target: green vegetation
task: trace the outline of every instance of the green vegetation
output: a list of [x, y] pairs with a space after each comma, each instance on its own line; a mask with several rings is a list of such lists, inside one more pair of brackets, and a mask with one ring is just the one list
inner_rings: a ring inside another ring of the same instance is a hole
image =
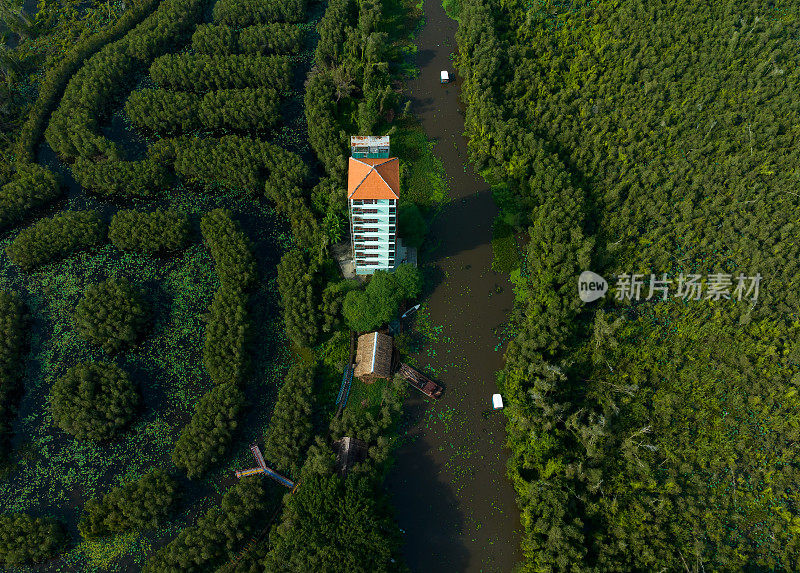
[[283, 54], [293, 54], [299, 52], [303, 47], [304, 34], [303, 30], [292, 24], [282, 23], [272, 23], [268, 24], [249, 26], [239, 29], [225, 25], [205, 24], [198, 26], [192, 38], [192, 48], [195, 53], [222, 54], [233, 54], [237, 53], [265, 55], [270, 53]]
[[249, 363], [247, 349], [251, 328], [247, 306], [248, 295], [240, 290], [224, 286], [216, 292], [208, 314], [203, 355], [203, 364], [211, 379], [217, 384], [231, 383], [238, 385], [244, 381]]
[[278, 285], [287, 336], [299, 345], [310, 346], [315, 342], [319, 334], [318, 298], [314, 268], [307, 255], [299, 249], [293, 249], [284, 254], [278, 266]]
[[422, 286], [422, 275], [418, 269], [408, 264], [400, 264], [394, 273], [389, 273], [385, 271], [375, 271], [364, 290], [352, 290], [345, 296], [343, 304], [343, 314], [349, 328], [357, 332], [363, 332], [376, 329], [397, 317], [399, 306], [402, 301], [414, 299], [421, 294]]
[[148, 158], [137, 161], [123, 161], [111, 159], [100, 161], [90, 158], [77, 157], [72, 167], [72, 171], [75, 178], [85, 189], [107, 198], [154, 198], [163, 194], [173, 181], [172, 177], [166, 167]]
[[62, 190], [59, 178], [49, 170], [36, 164], [25, 164], [21, 163], [18, 166], [15, 180], [0, 187], [0, 230], [20, 222], [33, 210], [37, 208], [52, 202], [61, 195]]
[[204, 240], [211, 252], [215, 265], [215, 270], [223, 287], [227, 287], [247, 291], [253, 288], [257, 277], [256, 262], [252, 252], [252, 244], [247, 238], [233, 219], [229, 210], [217, 209], [204, 215], [200, 225]]
[[[40, 159], [60, 172], [70, 170], [81, 189], [69, 188], [70, 210], [1, 239], [0, 284], [23, 294], [34, 318], [28, 370], [15, 363], [18, 374], [27, 373], [25, 411], [16, 422], [20, 437], [0, 486], [0, 503], [11, 511], [42, 515], [45, 498], [56, 507], [85, 503], [78, 528], [84, 537], [55, 566], [78, 570], [214, 570], [243, 549], [252, 548], [243, 561], [261, 560], [269, 552], [260, 535], [284, 490], [261, 476], [235, 484], [216, 505], [232, 467], [245, 467], [246, 443], [236, 440], [248, 395], [247, 439], [264, 437], [267, 462], [295, 477], [312, 470], [332, 474], [327, 426], [334, 401], [316, 399], [321, 377], [329, 377], [347, 341], [341, 314], [345, 293], [356, 286], [340, 279], [326, 240], [340, 239], [345, 220], [340, 183], [311, 162], [303, 111], [302, 76], [310, 69], [316, 21], [305, 23], [305, 2], [218, 1], [213, 8], [214, 24], [195, 25], [211, 15], [210, 4], [194, 0], [132, 1], [125, 9], [125, 24], [71, 54], [69, 39], [60, 37], [49, 63], [70, 57], [72, 68], [63, 69], [24, 143], [32, 160], [43, 131], [57, 158], [45, 146]], [[362, 420], [350, 413], [343, 428], [369, 440], [370, 459], [356, 468], [367, 483], [357, 493], [363, 495], [364, 527], [377, 526], [357, 549], [371, 551], [376, 561], [401, 560], [382, 482], [400, 404], [396, 388], [383, 409]], [[359, 18], [349, 20], [371, 39], [368, 53], [347, 56], [359, 70], [363, 90], [351, 92], [336, 118], [337, 133], [349, 133], [355, 125], [387, 131], [395, 114], [389, 53], [381, 60], [375, 56], [384, 42], [379, 27], [395, 31], [373, 3], [350, 2], [348, 9]], [[28, 203], [6, 223], [11, 228], [59, 195], [49, 193], [54, 176], [41, 168], [1, 162], [0, 185]], [[125, 275], [142, 288], [152, 312], [147, 336], [138, 337], [139, 323], [128, 313], [135, 297], [126, 297], [110, 313], [93, 293], [95, 282]], [[315, 319], [309, 338], [290, 348], [275, 319], [278, 295], [296, 295]], [[175, 496], [172, 478], [146, 472], [164, 464], [168, 452], [173, 463], [196, 483], [181, 515], [172, 521]], [[58, 7], [80, 29], [80, 10], [93, 15], [87, 32], [112, 29], [122, 14], [120, 6]], [[276, 263], [285, 250], [302, 253], [296, 274], [308, 277], [276, 280]], [[104, 353], [75, 326], [76, 313], [97, 342], [114, 345], [116, 367], [100, 361]], [[14, 105], [23, 93], [34, 94], [40, 77], [26, 71], [30, 82], [15, 88]], [[171, 124], [169, 105], [191, 111], [196, 118]], [[309, 206], [310, 188], [328, 192], [324, 204]], [[0, 131], [6, 132], [4, 91], [0, 90]], [[138, 383], [144, 408], [134, 417], [139, 397], [125, 373]], [[174, 541], [154, 554], [151, 545], [178, 534]], [[27, 171], [36, 172], [35, 185], [20, 184]], [[148, 200], [160, 207], [154, 212], [139, 211]], [[205, 245], [188, 243], [201, 231]], [[82, 439], [64, 437], [58, 425]], [[12, 403], [0, 394], [3, 413]], [[247, 345], [249, 335], [258, 336], [259, 345]], [[212, 509], [194, 524], [198, 510]], [[111, 220], [106, 244], [104, 220]], [[101, 342], [102, 330], [115, 333]], [[43, 4], [42, 14], [58, 12]], [[328, 217], [329, 204], [340, 208]]]
[[278, 471], [286, 472], [290, 475], [298, 475], [303, 461], [303, 456], [313, 438], [313, 427], [312, 423], [315, 368], [296, 364], [289, 370], [279, 391], [269, 428], [265, 438], [265, 452]]
[[403, 241], [406, 246], [418, 248], [421, 247], [428, 229], [427, 224], [420, 210], [416, 204], [403, 201], [399, 204], [397, 217], [398, 225], [398, 234], [402, 237]]
[[0, 295], [0, 463], [4, 462], [10, 448], [10, 439], [12, 435], [12, 423], [15, 417], [17, 401], [20, 390], [23, 371], [23, 359], [26, 343], [26, 316], [22, 301], [16, 292], [1, 290]]
[[237, 420], [245, 400], [243, 392], [232, 382], [218, 384], [201, 398], [189, 423], [185, 426], [176, 443], [171, 455], [173, 463], [178, 467], [184, 469], [190, 478], [200, 477], [213, 466], [221, 461], [231, 444], [234, 431], [238, 424]]
[[238, 549], [262, 527], [266, 516], [267, 500], [263, 479], [257, 476], [244, 478], [226, 492], [218, 506], [211, 509], [199, 519], [196, 526], [184, 529], [174, 540], [154, 554], [148, 561], [144, 569], [144, 573], [158, 573], [166, 571], [202, 572], [212, 570], [219, 566], [229, 553]]
[[177, 500], [178, 483], [161, 469], [153, 469], [138, 480], [113, 489], [101, 498], [90, 499], [86, 502], [79, 526], [80, 534], [86, 538], [96, 538], [133, 530], [156, 527], [171, 516], [174, 511]]
[[206, 185], [223, 190], [231, 190], [239, 193], [258, 194], [264, 189], [269, 197], [273, 198], [303, 184], [309, 170], [298, 156], [266, 141], [232, 135], [205, 139], [185, 137], [159, 141], [159, 147], [173, 158], [175, 171], [189, 182]]
[[276, 91], [270, 88], [245, 88], [239, 89], [213, 90], [202, 95], [185, 92], [175, 92], [162, 89], [139, 90], [133, 93], [126, 102], [125, 110], [132, 122], [138, 126], [160, 134], [176, 134], [201, 129], [218, 132], [227, 130], [246, 131], [264, 131], [276, 124], [280, 118], [279, 110], [280, 100]]
[[90, 285], [75, 309], [75, 320], [78, 332], [84, 339], [100, 346], [109, 354], [114, 353], [138, 343], [150, 323], [151, 310], [139, 291], [126, 279], [113, 278], [102, 282]]
[[391, 517], [375, 500], [374, 486], [367, 478], [352, 478], [344, 480], [336, 476], [311, 475], [304, 481], [303, 486], [288, 501], [283, 523], [274, 530], [271, 539], [272, 548], [263, 563], [265, 571], [287, 570], [292, 571], [347, 571], [369, 573], [401, 571], [399, 564], [391, 562], [400, 542], [400, 538], [387, 538], [384, 531], [394, 529]]
[[[595, 2], [580, 6], [460, 1], [459, 56], [471, 157], [493, 185], [504, 222], [528, 229], [527, 276], [516, 274], [517, 300], [512, 318], [518, 332], [506, 351], [506, 366], [501, 375], [512, 455], [508, 468], [522, 508], [524, 562], [520, 571], [792, 570], [800, 554], [799, 511], [791, 493], [799, 473], [791, 460], [799, 422], [794, 405], [800, 364], [796, 341], [798, 243], [791, 239], [798, 199], [787, 193], [798, 157], [797, 132], [798, 105], [790, 87], [797, 81], [799, 52], [788, 47], [798, 31], [793, 17], [769, 18], [759, 2], [743, 2], [733, 12], [714, 5]], [[754, 275], [769, 277], [757, 301], [676, 299], [677, 276], [714, 273]], [[610, 277], [643, 272], [646, 284], [639, 302], [612, 299], [581, 305], [575, 279], [586, 268]], [[672, 298], [645, 300], [649, 272], [672, 279]]]
[[219, 0], [214, 4], [213, 17], [216, 23], [233, 26], [247, 26], [255, 24], [262, 24], [275, 21], [292, 22], [298, 22], [304, 20], [306, 13], [306, 0], [277, 0], [268, 4], [255, 0]]
[[126, 373], [114, 364], [106, 362], [80, 363], [70, 368], [53, 385], [50, 392], [51, 411], [55, 422], [62, 430], [82, 440], [102, 440], [116, 437], [129, 423], [134, 417], [140, 400], [138, 392]]
[[67, 211], [51, 218], [41, 220], [20, 232], [14, 240], [6, 249], [9, 259], [24, 270], [29, 271], [40, 265], [71, 255], [77, 251], [90, 248], [105, 240], [106, 227], [96, 211]]
[[48, 143], [61, 158], [87, 157], [92, 158], [99, 156], [121, 160], [121, 153], [117, 145], [98, 132], [98, 120], [107, 113], [110, 104], [132, 87], [131, 82], [136, 76], [136, 71], [159, 55], [181, 44], [197, 21], [203, 6], [202, 0], [167, 0], [159, 4], [156, 10], [122, 38], [106, 45], [87, 60], [81, 68], [74, 73], [65, 90], [58, 108], [53, 112], [45, 133]]
[[175, 210], [156, 209], [152, 212], [145, 212], [134, 210], [121, 210], [114, 215], [109, 226], [108, 239], [118, 248], [122, 250], [154, 254], [173, 253], [185, 248], [189, 243], [191, 235], [191, 228], [189, 218], [186, 214]]
[[156, 59], [150, 69], [151, 78], [160, 86], [189, 91], [203, 92], [216, 89], [235, 88], [255, 88], [269, 86], [279, 91], [287, 89], [289, 85], [290, 73], [290, 61], [286, 56], [232, 55], [225, 56], [202, 54], [167, 54]]
[[66, 547], [66, 536], [63, 524], [53, 519], [32, 517], [26, 514], [6, 514], [0, 516], [0, 563], [10, 566], [40, 562], [52, 557], [63, 551]]

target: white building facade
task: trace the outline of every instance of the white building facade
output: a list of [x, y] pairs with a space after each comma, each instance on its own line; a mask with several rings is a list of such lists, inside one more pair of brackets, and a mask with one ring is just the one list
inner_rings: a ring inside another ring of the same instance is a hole
[[369, 275], [378, 270], [392, 271], [395, 267], [397, 240], [397, 209], [399, 185], [399, 164], [397, 158], [351, 158], [348, 176], [348, 198], [352, 243], [356, 274]]

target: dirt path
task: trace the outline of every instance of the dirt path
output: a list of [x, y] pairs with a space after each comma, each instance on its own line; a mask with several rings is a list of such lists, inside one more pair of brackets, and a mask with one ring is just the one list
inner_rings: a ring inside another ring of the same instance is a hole
[[428, 240], [437, 247], [423, 258], [421, 265], [432, 265], [436, 284], [427, 299], [434, 342], [417, 358], [420, 365], [447, 388], [440, 403], [430, 404], [415, 396], [407, 404], [409, 441], [397, 453], [397, 463], [388, 479], [401, 529], [405, 529], [405, 558], [413, 572], [509, 572], [520, 559], [519, 540], [520, 519], [512, 485], [506, 477], [505, 416], [491, 410], [491, 394], [496, 391], [494, 373], [502, 367], [502, 354], [495, 331], [507, 318], [514, 298], [509, 281], [491, 270], [491, 223], [497, 212], [487, 185], [474, 172], [467, 160], [459, 82], [440, 85], [440, 70], [456, 75], [449, 55], [454, 51], [457, 23], [446, 16], [439, 0], [424, 0], [426, 23], [417, 38], [419, 76], [407, 83], [413, 112], [421, 121], [428, 137], [437, 141], [433, 152], [445, 165], [451, 189], [451, 201], [434, 222]]

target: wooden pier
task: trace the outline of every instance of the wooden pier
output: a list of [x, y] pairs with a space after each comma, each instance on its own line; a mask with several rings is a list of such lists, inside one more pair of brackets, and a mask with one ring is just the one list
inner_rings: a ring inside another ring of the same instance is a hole
[[406, 364], [401, 362], [398, 369], [398, 373], [406, 379], [408, 383], [426, 395], [435, 399], [439, 399], [443, 392], [443, 388], [431, 380], [426, 376], [412, 367]]

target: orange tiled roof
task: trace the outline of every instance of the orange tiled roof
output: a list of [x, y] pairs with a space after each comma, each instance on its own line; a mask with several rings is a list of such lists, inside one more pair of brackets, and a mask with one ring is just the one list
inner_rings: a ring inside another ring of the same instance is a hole
[[348, 173], [348, 199], [399, 199], [399, 158], [354, 158], [350, 157]]

